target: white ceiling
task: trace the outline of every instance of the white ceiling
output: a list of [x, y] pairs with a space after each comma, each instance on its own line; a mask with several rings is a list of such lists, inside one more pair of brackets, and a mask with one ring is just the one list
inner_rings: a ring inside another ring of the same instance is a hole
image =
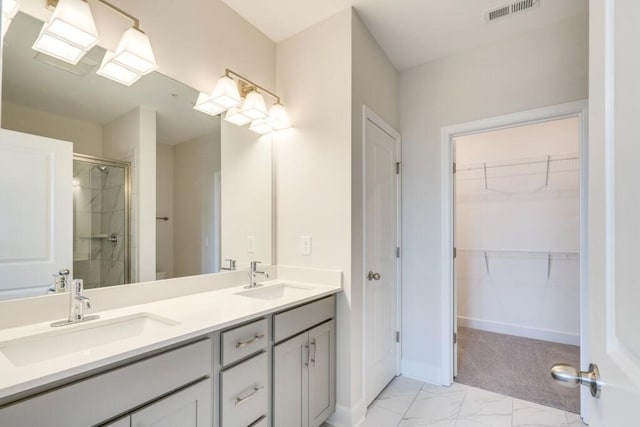
[[192, 109], [198, 95], [196, 90], [157, 72], [147, 75], [131, 86], [127, 87], [97, 75], [95, 71], [105, 53], [101, 47], [94, 47], [83, 60], [94, 61], [86, 75], [79, 76], [44, 63], [35, 58], [37, 53], [31, 47], [37, 37], [42, 26], [42, 22], [20, 12], [12, 23], [4, 40], [2, 87], [3, 101], [102, 125], [106, 124], [140, 105], [148, 106], [156, 110], [157, 134], [158, 143], [173, 145], [207, 134], [219, 132], [221, 119], [203, 114]]
[[353, 6], [368, 28], [395, 66], [402, 71], [430, 61], [455, 54], [485, 44], [533, 31], [570, 18], [588, 13], [588, 0], [541, 0], [540, 7], [521, 14], [505, 18], [489, 24], [485, 22], [484, 15], [487, 10], [510, 3], [510, 0], [272, 0], [266, 1], [244, 0], [222, 0], [275, 42], [281, 41], [349, 7]]

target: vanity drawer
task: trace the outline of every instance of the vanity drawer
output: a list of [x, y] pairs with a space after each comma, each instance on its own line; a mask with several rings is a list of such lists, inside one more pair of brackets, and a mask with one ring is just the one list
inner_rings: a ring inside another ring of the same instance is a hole
[[232, 363], [250, 355], [266, 349], [268, 341], [267, 337], [268, 333], [268, 323], [267, 319], [263, 319], [226, 331], [221, 334], [221, 362], [224, 367]]
[[221, 412], [221, 427], [237, 427], [252, 426], [256, 421], [260, 425], [260, 417], [267, 415], [269, 391], [268, 382], [268, 359], [267, 352], [263, 353], [222, 372], [221, 377], [221, 400], [220, 404]]
[[0, 409], [0, 426], [50, 426], [83, 427], [97, 425], [111, 418], [115, 415], [125, 413], [136, 407], [146, 404], [165, 394], [178, 389], [194, 381], [211, 375], [212, 362], [212, 344], [210, 339], [206, 339], [99, 374], [16, 403]]
[[332, 296], [277, 314], [273, 317], [274, 327], [274, 342], [278, 342], [288, 338], [334, 317], [335, 309], [335, 295]]

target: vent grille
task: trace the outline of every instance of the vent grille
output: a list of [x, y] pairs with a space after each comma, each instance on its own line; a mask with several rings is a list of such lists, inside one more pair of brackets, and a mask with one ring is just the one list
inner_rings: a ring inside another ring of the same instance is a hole
[[496, 20], [517, 14], [521, 13], [530, 9], [535, 8], [540, 6], [540, 0], [521, 0], [493, 9], [485, 13], [485, 19], [488, 23]]

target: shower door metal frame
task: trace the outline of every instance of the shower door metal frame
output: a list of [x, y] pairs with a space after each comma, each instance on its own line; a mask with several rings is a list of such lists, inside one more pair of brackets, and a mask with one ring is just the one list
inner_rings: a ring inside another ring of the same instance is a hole
[[125, 193], [124, 206], [125, 216], [124, 239], [123, 247], [124, 251], [124, 284], [129, 284], [131, 281], [130, 274], [131, 270], [130, 247], [130, 233], [131, 211], [131, 162], [121, 161], [101, 157], [75, 153], [73, 153], [73, 160], [76, 160], [97, 165], [104, 165], [114, 167], [120, 167], [124, 169], [124, 187]]

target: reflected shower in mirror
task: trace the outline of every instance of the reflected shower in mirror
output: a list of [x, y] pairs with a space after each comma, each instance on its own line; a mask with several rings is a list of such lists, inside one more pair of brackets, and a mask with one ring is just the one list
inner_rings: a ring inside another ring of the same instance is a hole
[[[88, 288], [218, 272], [225, 257], [237, 260], [239, 269], [253, 259], [272, 263], [271, 139], [234, 126], [193, 109], [199, 91], [154, 71], [128, 87], [97, 75], [96, 70], [106, 50], [97, 45], [74, 66], [33, 50], [32, 46], [42, 26], [42, 22], [19, 11], [4, 37], [2, 84], [2, 128], [72, 142], [74, 155], [97, 162], [89, 166], [79, 162], [74, 165], [74, 215], [75, 236], [65, 237], [73, 241], [73, 254], [69, 254], [70, 264], [58, 267], [72, 269], [75, 277], [84, 278]], [[112, 199], [118, 188], [112, 181], [127, 164], [130, 179], [122, 184], [121, 200]], [[0, 280], [0, 295], [12, 286]], [[252, 209], [247, 209], [249, 200], [253, 201]], [[116, 210], [123, 220], [116, 219]]]

